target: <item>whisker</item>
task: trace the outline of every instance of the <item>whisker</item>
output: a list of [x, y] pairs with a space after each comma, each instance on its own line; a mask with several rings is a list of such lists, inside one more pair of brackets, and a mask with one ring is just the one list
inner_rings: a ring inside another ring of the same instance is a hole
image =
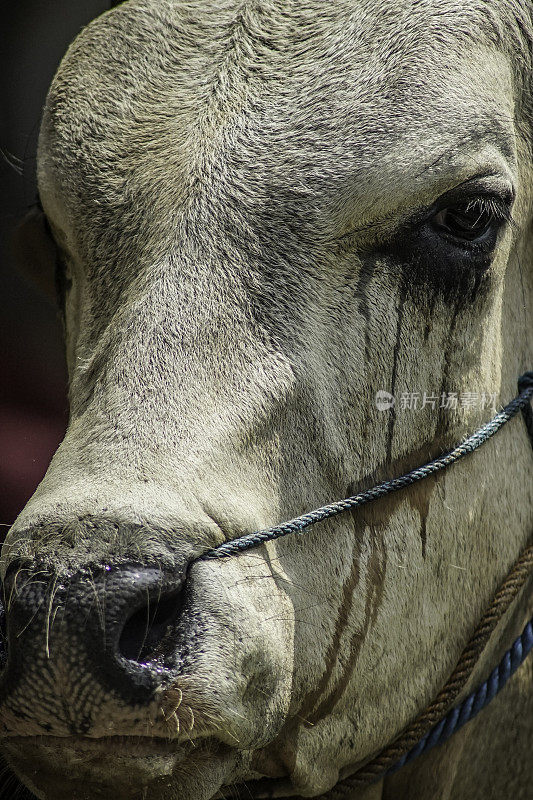
[[21, 177], [23, 176], [23, 168], [24, 162], [16, 156], [8, 151], [0, 147], [0, 154], [3, 158], [6, 164], [10, 167]]

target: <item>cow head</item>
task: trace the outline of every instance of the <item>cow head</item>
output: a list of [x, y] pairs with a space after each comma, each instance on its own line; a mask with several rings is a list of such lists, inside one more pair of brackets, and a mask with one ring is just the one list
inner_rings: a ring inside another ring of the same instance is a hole
[[518, 2], [420, 4], [367, 2], [233, 4], [130, 0], [89, 25], [69, 48], [48, 94], [39, 143], [42, 252], [53, 252], [66, 335], [71, 409], [69, 429], [44, 479], [6, 538], [1, 560], [9, 645], [0, 690], [0, 733], [8, 760], [37, 797], [205, 800], [245, 780], [253, 793], [318, 795], [392, 738], [440, 688], [479, 616], [528, 535], [533, 519], [532, 466], [528, 440], [519, 424], [508, 427], [473, 458], [401, 494], [227, 561], [194, 561], [215, 544], [271, 525], [415, 467], [462, 438], [516, 392], [516, 377], [532, 364], [531, 171], [527, 74], [530, 23]]

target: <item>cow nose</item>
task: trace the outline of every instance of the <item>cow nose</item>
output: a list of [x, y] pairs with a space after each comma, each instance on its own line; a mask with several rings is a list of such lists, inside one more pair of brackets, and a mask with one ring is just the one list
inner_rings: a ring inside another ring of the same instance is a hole
[[161, 682], [162, 676], [176, 667], [176, 635], [184, 600], [184, 582], [186, 566], [170, 574], [155, 567], [136, 564], [128, 564], [80, 570], [63, 581], [44, 571], [19, 564], [10, 566], [4, 584], [5, 624], [7, 636], [7, 672], [17, 673], [42, 656], [43, 648], [48, 661], [67, 660], [113, 690], [129, 702], [146, 702]]

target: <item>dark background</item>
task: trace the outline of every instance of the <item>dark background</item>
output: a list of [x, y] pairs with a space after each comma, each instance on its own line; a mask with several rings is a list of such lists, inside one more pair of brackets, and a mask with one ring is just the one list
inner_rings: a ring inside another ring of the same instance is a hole
[[0, 35], [0, 374], [0, 540], [43, 476], [52, 455], [64, 435], [67, 413], [66, 385], [61, 326], [53, 304], [17, 272], [10, 246], [12, 232], [36, 197], [35, 170], [36, 149], [41, 113], [49, 84], [66, 48], [84, 25], [114, 4], [105, 0], [19, 0], [2, 9]]
[[[66, 48], [84, 25], [116, 3], [103, 0], [16, 0], [8, 6], [3, 0], [0, 16], [0, 386], [0, 541], [42, 478], [52, 455], [64, 434], [67, 418], [67, 392], [61, 327], [56, 309], [37, 288], [28, 283], [16, 270], [10, 244], [13, 231], [36, 198], [35, 166], [36, 148], [41, 115], [48, 87]], [[28, 800], [32, 797], [10, 772], [0, 758], [0, 799], [5, 800]]]

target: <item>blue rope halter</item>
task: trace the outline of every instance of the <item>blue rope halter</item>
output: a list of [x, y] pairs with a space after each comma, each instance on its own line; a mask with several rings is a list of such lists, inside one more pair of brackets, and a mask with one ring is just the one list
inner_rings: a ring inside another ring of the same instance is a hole
[[378, 780], [397, 771], [406, 764], [435, 747], [442, 744], [464, 725], [482, 711], [503, 687], [529, 654], [533, 647], [533, 617], [528, 623], [487, 679], [481, 684], [459, 704], [453, 707], [419, 742], [384, 773], [375, 779]]
[[[519, 377], [518, 386], [519, 394], [489, 421], [453, 449], [433, 460], [399, 477], [386, 481], [348, 498], [330, 503], [284, 523], [225, 542], [203, 553], [197, 561], [225, 558], [292, 533], [300, 533], [309, 526], [349, 510], [354, 509], [406, 487], [447, 467], [474, 451], [495, 434], [521, 410], [529, 438], [533, 448], [533, 410], [530, 402], [533, 395], [533, 370]], [[443, 743], [465, 724], [476, 716], [499, 692], [533, 649], [533, 618], [528, 623], [487, 679], [461, 702], [449, 711], [412, 747], [387, 769], [374, 777], [372, 783], [393, 773], [420, 755]], [[351, 782], [349, 778], [337, 785], [327, 796], [342, 796], [342, 784]]]

